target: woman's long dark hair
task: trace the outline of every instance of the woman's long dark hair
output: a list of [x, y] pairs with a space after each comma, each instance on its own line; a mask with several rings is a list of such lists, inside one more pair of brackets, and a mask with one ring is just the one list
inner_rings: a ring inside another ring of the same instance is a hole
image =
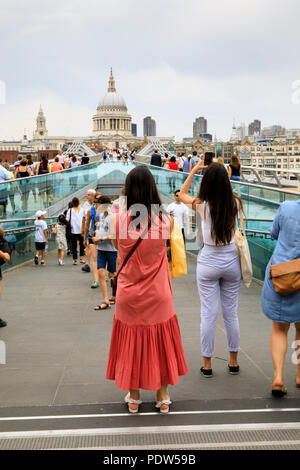
[[[160, 206], [160, 216], [162, 212], [161, 206], [162, 204], [157, 188], [153, 175], [147, 167], [143, 165], [136, 167], [128, 173], [125, 181], [124, 194], [127, 198], [127, 208], [130, 212], [130, 207], [136, 204], [142, 204], [146, 207], [148, 212], [148, 216], [151, 215], [151, 211], [153, 205]], [[134, 219], [139, 216], [136, 215], [132, 218]]]
[[213, 159], [215, 156], [216, 155], [212, 152], [205, 152], [205, 156], [204, 163], [205, 166], [209, 166], [213, 161]]
[[42, 156], [41, 161], [41, 165], [43, 169], [47, 169], [48, 163], [48, 158], [46, 156]]
[[238, 157], [236, 156], [232, 156], [231, 159], [230, 166], [231, 164], [234, 168], [239, 169], [240, 167], [240, 162]]
[[230, 243], [236, 223], [236, 219], [238, 212], [238, 201], [240, 210], [242, 210], [242, 203], [241, 199], [234, 195], [231, 184], [228, 177], [228, 174], [224, 166], [213, 162], [206, 170], [202, 180], [198, 197], [202, 201], [207, 202], [209, 206], [212, 222], [211, 234], [213, 239], [214, 237], [217, 245], [225, 245]]

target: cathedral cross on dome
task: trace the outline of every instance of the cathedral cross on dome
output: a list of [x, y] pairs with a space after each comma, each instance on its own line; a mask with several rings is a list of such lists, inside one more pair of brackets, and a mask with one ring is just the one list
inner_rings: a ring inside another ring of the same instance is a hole
[[108, 92], [116, 92], [115, 83], [114, 76], [113, 78], [112, 67], [110, 71], [110, 76], [108, 86]]

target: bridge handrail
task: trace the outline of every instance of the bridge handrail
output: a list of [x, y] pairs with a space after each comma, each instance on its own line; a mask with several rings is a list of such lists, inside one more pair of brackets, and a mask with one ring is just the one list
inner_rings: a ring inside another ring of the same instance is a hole
[[282, 173], [296, 174], [300, 176], [300, 170], [296, 170], [284, 169], [272, 167], [260, 167], [244, 165], [241, 165], [243, 171], [244, 170], [253, 170], [261, 172], [266, 171], [268, 171]]
[[[233, 181], [233, 183], [239, 185], [252, 187], [256, 187], [260, 189], [265, 189], [270, 191], [274, 191], [288, 194], [295, 195], [294, 196], [298, 194], [297, 192], [288, 190], [284, 188], [279, 188], [256, 184], [255, 183], [251, 183], [244, 181]], [[147, 165], [155, 169], [167, 171], [173, 174], [177, 174], [178, 172], [170, 169], [166, 168], [159, 167], [152, 165], [149, 163], [138, 161], [136, 161], [132, 163], [134, 163], [142, 165]], [[202, 178], [202, 175], [197, 174], [193, 176], [197, 178]], [[183, 172], [179, 172], [179, 173], [182, 174], [189, 175], [189, 173]]]

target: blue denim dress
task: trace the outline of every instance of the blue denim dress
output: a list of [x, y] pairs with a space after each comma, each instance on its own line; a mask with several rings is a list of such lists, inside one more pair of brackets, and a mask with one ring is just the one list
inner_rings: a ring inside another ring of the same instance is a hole
[[[273, 255], [273, 264], [289, 261], [300, 257], [300, 199], [298, 200], [285, 202], [280, 206], [275, 218], [270, 232], [272, 239], [276, 239], [277, 243]], [[272, 282], [269, 278], [269, 274], [271, 259], [266, 269], [265, 278], [262, 293], [262, 308], [265, 315], [273, 321], [285, 323], [294, 323], [300, 321], [300, 291], [287, 295], [278, 294], [275, 290]]]

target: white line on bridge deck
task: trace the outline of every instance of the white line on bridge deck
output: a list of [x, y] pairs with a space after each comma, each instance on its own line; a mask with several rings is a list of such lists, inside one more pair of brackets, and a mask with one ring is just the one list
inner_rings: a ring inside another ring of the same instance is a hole
[[[135, 416], [161, 416], [161, 414], [157, 412], [149, 412], [133, 414], [124, 412], [124, 413], [95, 414], [64, 415], [57, 415], [17, 417], [1, 417], [0, 421], [21, 421], [61, 419], [71, 419], [94, 418], [105, 418]], [[170, 411], [167, 415], [195, 415], [218, 414], [232, 414], [255, 413], [300, 412], [300, 408], [270, 408], [264, 409], [248, 409], [226, 410], [205, 410], [183, 411]]]

